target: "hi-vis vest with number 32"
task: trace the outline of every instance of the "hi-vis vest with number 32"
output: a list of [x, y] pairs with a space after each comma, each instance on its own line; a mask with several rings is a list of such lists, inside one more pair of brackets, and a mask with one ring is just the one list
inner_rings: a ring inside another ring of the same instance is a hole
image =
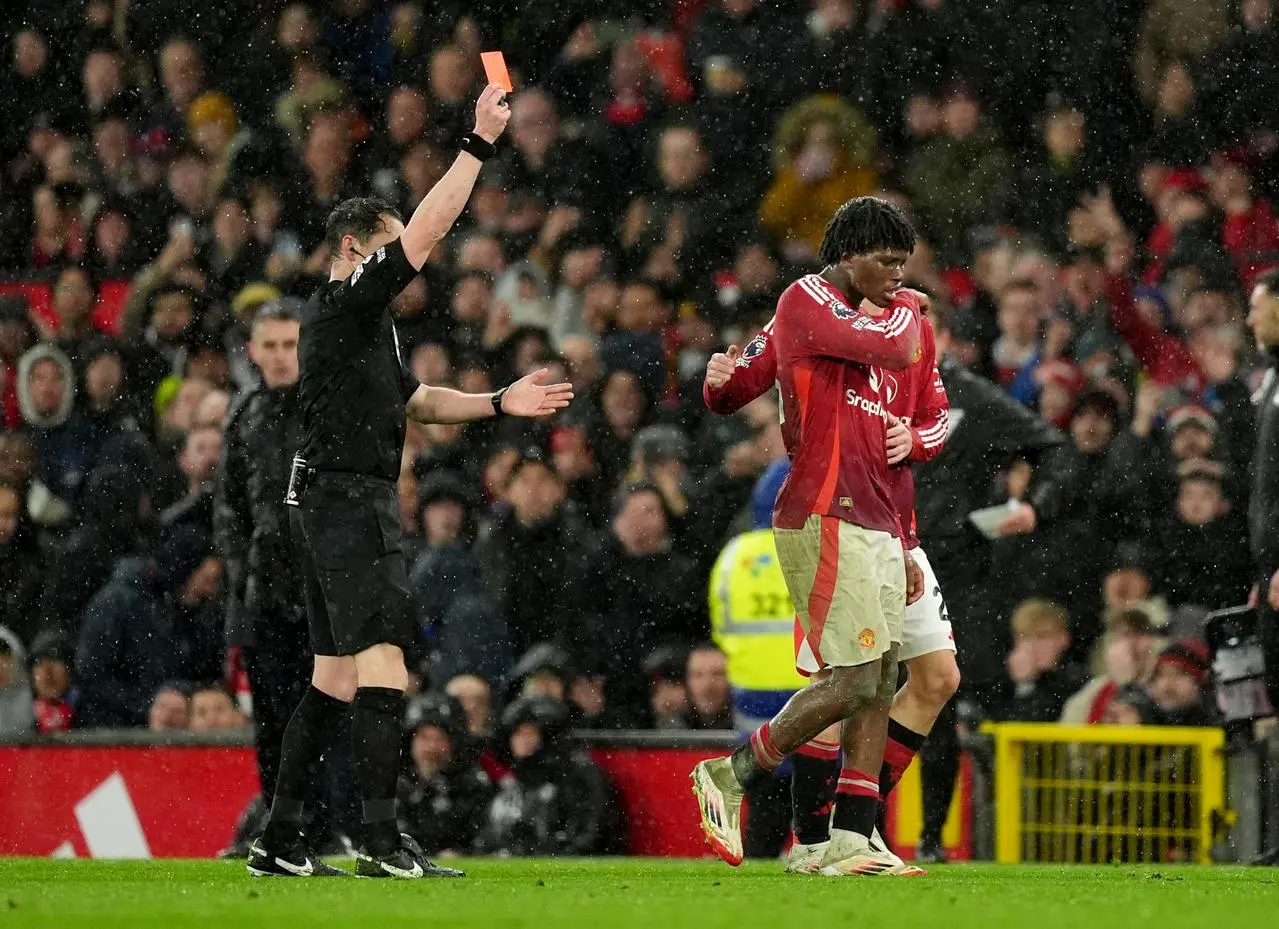
[[711, 574], [709, 605], [713, 638], [727, 655], [729, 680], [737, 698], [749, 696], [738, 691], [790, 694], [809, 683], [795, 671], [794, 630], [794, 611], [779, 562], [771, 529], [757, 529], [738, 535], [721, 551]]

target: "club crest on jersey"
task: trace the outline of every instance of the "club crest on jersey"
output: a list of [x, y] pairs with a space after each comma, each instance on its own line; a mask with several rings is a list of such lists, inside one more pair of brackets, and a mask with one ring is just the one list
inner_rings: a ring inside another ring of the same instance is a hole
[[761, 355], [764, 351], [766, 347], [766, 337], [761, 334], [751, 341], [745, 348], [741, 356], [736, 362], [738, 366], [745, 367], [749, 366], [750, 362]]
[[869, 650], [875, 647], [876, 639], [875, 632], [869, 628], [864, 628], [858, 635], [857, 639], [861, 648]]
[[878, 368], [870, 367], [868, 371], [868, 379], [871, 389], [878, 395], [882, 396], [884, 402], [891, 405], [895, 400], [898, 394], [898, 384], [894, 375]]

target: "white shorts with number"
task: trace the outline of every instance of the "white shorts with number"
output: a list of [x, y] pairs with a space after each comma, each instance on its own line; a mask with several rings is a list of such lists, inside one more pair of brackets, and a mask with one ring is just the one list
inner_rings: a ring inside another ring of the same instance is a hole
[[[952, 628], [937, 579], [925, 553], [922, 548], [916, 548], [909, 551], [924, 575], [924, 593], [918, 600], [906, 607], [899, 657], [902, 662], [938, 651], [956, 652]], [[796, 623], [796, 668], [801, 674], [808, 676], [822, 669], [822, 663], [817, 660], [799, 628], [797, 618]]]

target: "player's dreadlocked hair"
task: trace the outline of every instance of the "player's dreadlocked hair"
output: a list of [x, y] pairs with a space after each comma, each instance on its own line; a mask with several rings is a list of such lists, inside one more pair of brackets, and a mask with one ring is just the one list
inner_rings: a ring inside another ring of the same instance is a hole
[[403, 221], [398, 210], [384, 199], [377, 197], [354, 197], [341, 202], [331, 212], [326, 220], [325, 241], [331, 256], [337, 257], [343, 236], [351, 235], [362, 241], [385, 229], [384, 215]]
[[913, 252], [916, 244], [916, 233], [901, 208], [885, 200], [867, 195], [847, 201], [835, 213], [827, 225], [818, 254], [819, 260], [825, 265], [835, 265], [846, 255], [864, 255], [880, 249]]

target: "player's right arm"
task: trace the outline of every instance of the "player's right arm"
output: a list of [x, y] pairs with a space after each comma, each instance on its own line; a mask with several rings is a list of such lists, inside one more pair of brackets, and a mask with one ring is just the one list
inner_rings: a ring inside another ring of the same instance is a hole
[[892, 370], [903, 370], [917, 359], [920, 343], [920, 307], [917, 295], [912, 291], [902, 290], [882, 317], [873, 317], [845, 304], [841, 298], [814, 274], [799, 280], [784, 293], [779, 305], [779, 315], [785, 314], [785, 329], [789, 340], [801, 354], [872, 365]]
[[[416, 270], [420, 270], [432, 250], [445, 236], [463, 210], [471, 194], [483, 162], [469, 152], [460, 152], [448, 171], [427, 194], [416, 208], [400, 238], [406, 258]], [[502, 134], [511, 111], [505, 102], [505, 91], [496, 85], [488, 85], [477, 102], [474, 134], [491, 144]]]
[[776, 355], [771, 336], [773, 325], [771, 319], [748, 344], [744, 352], [731, 345], [727, 353], [716, 353], [708, 363], [703, 390], [704, 401], [709, 409], [720, 415], [731, 415], [765, 393], [777, 382]]

